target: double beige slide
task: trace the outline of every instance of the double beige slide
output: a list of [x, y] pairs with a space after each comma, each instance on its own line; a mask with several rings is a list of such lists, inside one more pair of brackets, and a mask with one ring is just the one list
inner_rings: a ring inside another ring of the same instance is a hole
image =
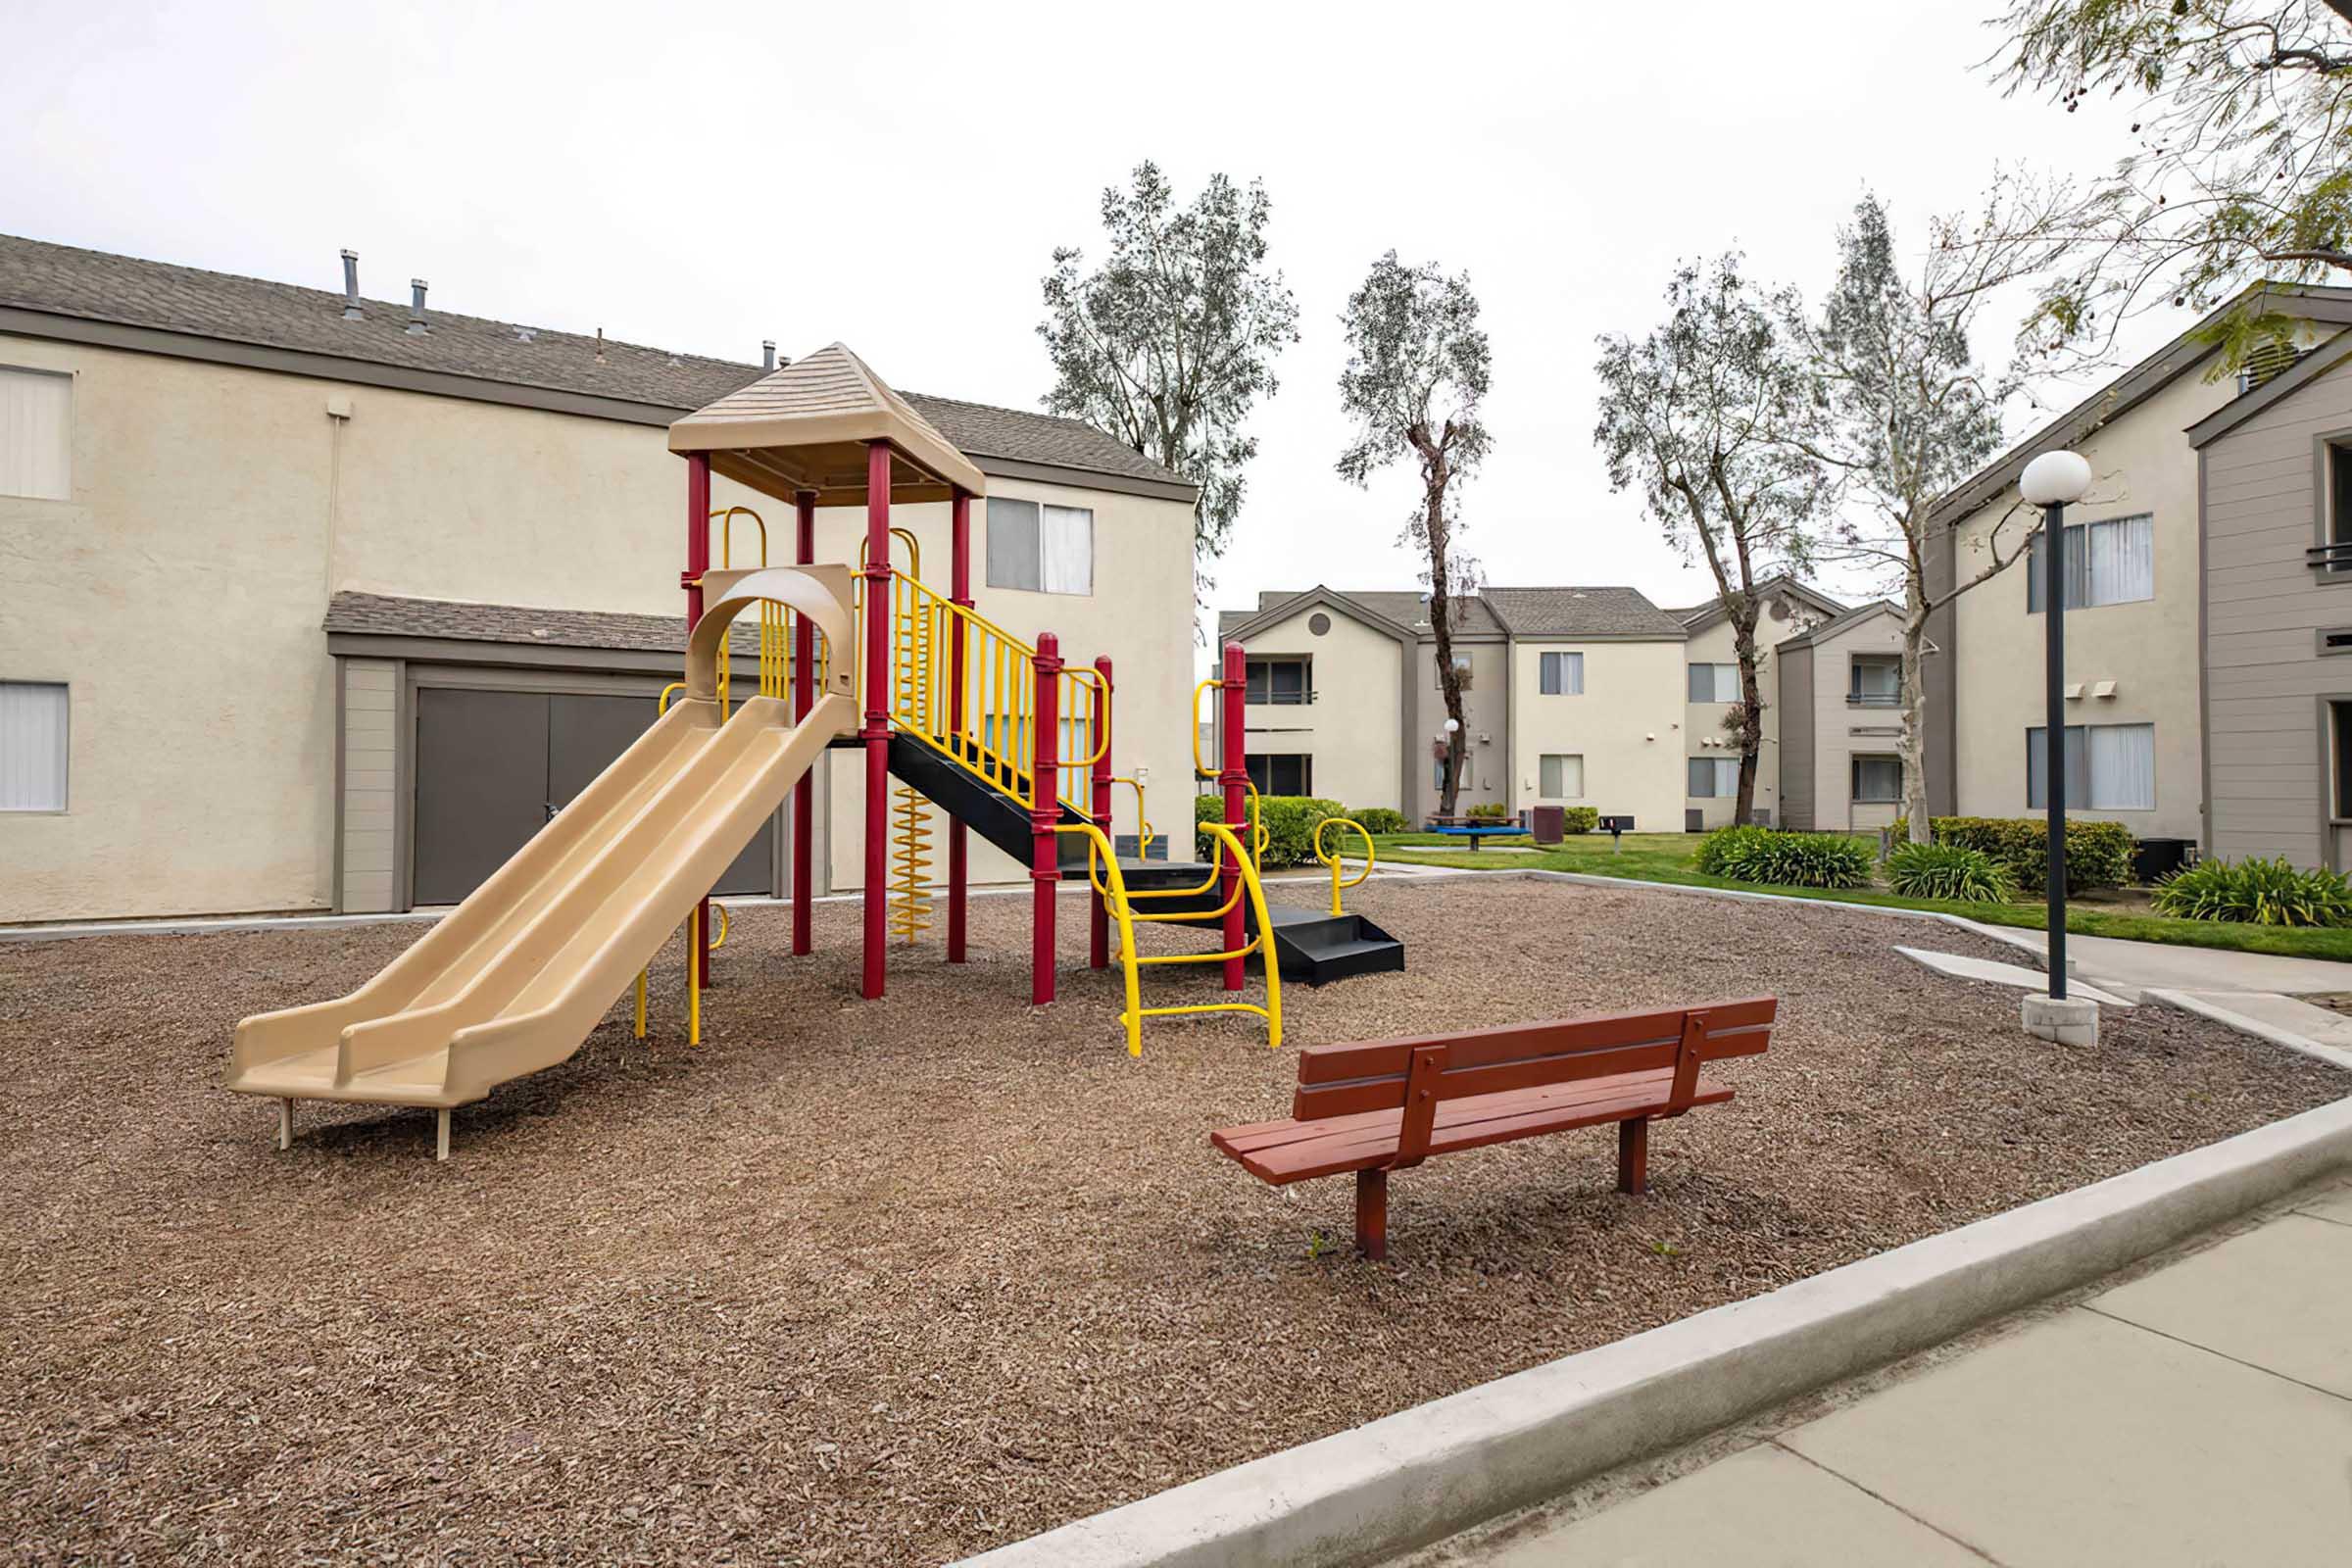
[[831, 743], [856, 726], [847, 657], [838, 658], [805, 723], [793, 723], [787, 701], [753, 696], [722, 720], [715, 689], [715, 661], [734, 612], [764, 597], [806, 613], [843, 656], [850, 651], [847, 569], [835, 565], [710, 574], [706, 586], [716, 595], [688, 648], [687, 692], [551, 822], [452, 912], [357, 992], [333, 1001], [249, 1017], [236, 1025], [227, 1088], [280, 1100], [280, 1146], [290, 1139], [292, 1101], [314, 1099], [437, 1108], [437, 1154], [448, 1157], [448, 1108], [481, 1100], [498, 1085], [567, 1059]]

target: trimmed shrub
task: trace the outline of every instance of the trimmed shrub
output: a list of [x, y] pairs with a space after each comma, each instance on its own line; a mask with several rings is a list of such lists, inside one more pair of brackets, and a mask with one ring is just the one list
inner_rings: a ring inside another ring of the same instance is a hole
[[1950, 843], [1921, 845], [1902, 843], [1895, 848], [1886, 863], [1890, 889], [1904, 897], [1963, 903], [1999, 903], [2014, 897], [2015, 886], [2007, 867], [1980, 850]]
[[[1258, 820], [1269, 836], [1258, 862], [1268, 868], [1314, 862], [1312, 836], [1316, 826], [1327, 818], [1348, 814], [1340, 802], [1318, 798], [1265, 796], [1260, 798]], [[1196, 822], [1224, 821], [1223, 803], [1218, 796], [1204, 795], [1196, 797]], [[1213, 857], [1213, 839], [1196, 829], [1196, 852], [1203, 861]]]
[[1367, 832], [1377, 835], [1398, 834], [1410, 831], [1411, 821], [1402, 811], [1382, 808], [1348, 809], [1345, 814], [1359, 823]]
[[1838, 889], [1867, 886], [1875, 859], [1871, 848], [1860, 840], [1838, 834], [1775, 830], [1750, 825], [1726, 827], [1708, 835], [1698, 850], [1697, 864], [1700, 871], [1732, 880], [1781, 886]]
[[1597, 827], [1599, 814], [1596, 808], [1589, 807], [1570, 807], [1563, 809], [1563, 831], [1567, 834], [1582, 834], [1593, 832]]
[[[2047, 823], [2043, 817], [1985, 818], [1953, 816], [1931, 819], [1933, 842], [1978, 850], [2007, 869], [2016, 888], [2026, 895], [2037, 894], [2046, 884]], [[2066, 826], [2068, 895], [2073, 896], [2091, 889], [2120, 887], [2130, 883], [2134, 841], [2129, 829], [2116, 822], [2069, 819]], [[1906, 837], [1907, 823], [1899, 818], [1892, 827], [1898, 843]]]
[[2157, 885], [2152, 901], [2159, 913], [2189, 919], [2281, 926], [2343, 926], [2352, 923], [2352, 887], [2341, 874], [2326, 869], [2301, 870], [2280, 858], [2251, 858], [2235, 862], [2220, 859], [2205, 860], [2171, 874]]
[[1503, 824], [1511, 815], [1501, 803], [1482, 803], [1469, 807], [1463, 814], [1472, 822]]

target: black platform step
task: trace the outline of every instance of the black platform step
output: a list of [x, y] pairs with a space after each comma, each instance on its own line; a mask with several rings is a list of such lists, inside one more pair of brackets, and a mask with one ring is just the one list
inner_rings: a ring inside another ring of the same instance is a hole
[[[1268, 906], [1268, 915], [1273, 925], [1274, 946], [1283, 978], [1316, 985], [1363, 974], [1401, 971], [1405, 968], [1403, 944], [1360, 914], [1330, 915], [1318, 909], [1280, 904]], [[1221, 924], [1220, 917], [1205, 914], [1176, 923], [1212, 929]], [[1245, 906], [1245, 930], [1254, 933], [1256, 924], [1253, 912]], [[1253, 955], [1249, 965], [1256, 969], [1259, 961]]]

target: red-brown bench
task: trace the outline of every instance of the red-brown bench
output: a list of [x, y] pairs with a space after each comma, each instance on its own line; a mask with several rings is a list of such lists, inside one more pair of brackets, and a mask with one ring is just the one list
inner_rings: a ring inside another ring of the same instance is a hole
[[1618, 1124], [1618, 1190], [1634, 1195], [1645, 1191], [1648, 1123], [1732, 1099], [1732, 1089], [1700, 1075], [1703, 1062], [1764, 1053], [1777, 1009], [1776, 998], [1761, 997], [1703, 1006], [1542, 1022], [1422, 1038], [1310, 1047], [1299, 1052], [1298, 1082], [1290, 1118], [1215, 1131], [1210, 1142], [1260, 1179], [1276, 1185], [1348, 1172], [1356, 1173], [1356, 1248], [1373, 1259], [1386, 1255], [1387, 1176], [1435, 1155], [1608, 1122]]

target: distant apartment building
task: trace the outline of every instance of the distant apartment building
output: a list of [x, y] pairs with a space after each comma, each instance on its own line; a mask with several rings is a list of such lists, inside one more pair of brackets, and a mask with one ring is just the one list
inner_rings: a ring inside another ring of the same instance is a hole
[[[1684, 825], [1691, 831], [1709, 829], [1731, 823], [1736, 809], [1740, 754], [1726, 726], [1740, 697], [1735, 631], [1720, 598], [1669, 612], [1684, 625], [1687, 698], [1683, 728], [1688, 778]], [[1784, 573], [1755, 584], [1762, 602], [1757, 618], [1758, 681], [1763, 698], [1762, 736], [1752, 806], [1755, 820], [1778, 823], [1790, 812], [1783, 780], [1788, 774], [1779, 646], [1816, 624], [1843, 612], [1842, 604]]]

